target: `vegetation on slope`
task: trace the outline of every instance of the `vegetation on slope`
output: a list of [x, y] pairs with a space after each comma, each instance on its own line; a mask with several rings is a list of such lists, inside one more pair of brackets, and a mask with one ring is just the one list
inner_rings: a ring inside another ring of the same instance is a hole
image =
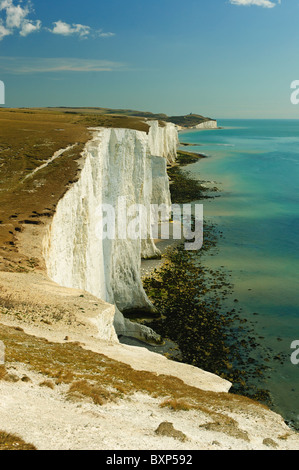
[[204, 122], [211, 120], [210, 118], [197, 114], [191, 113], [187, 115], [177, 116], [168, 116], [163, 113], [155, 113], [126, 109], [93, 108], [79, 108], [74, 107], [70, 108], [53, 108], [57, 110], [62, 110], [67, 113], [83, 113], [87, 114], [90, 113], [100, 115], [124, 117], [131, 117], [147, 119], [151, 120], [153, 119], [161, 121], [170, 122], [182, 127], [193, 127]]
[[[24, 225], [40, 225], [54, 214], [57, 204], [68, 188], [78, 177], [79, 162], [84, 145], [91, 138], [91, 131], [87, 128], [96, 126], [113, 127], [123, 127], [147, 131], [149, 127], [145, 124], [144, 120], [136, 117], [99, 115], [92, 113], [68, 113], [57, 110], [41, 109], [8, 109], [0, 108], [0, 269], [4, 270], [21, 271], [30, 268], [27, 258], [19, 253], [16, 239], [19, 232], [23, 230]], [[46, 163], [58, 150], [73, 146], [49, 165], [35, 173], [33, 178], [29, 176], [33, 171]]]
[[31, 445], [33, 444], [28, 444], [21, 439], [21, 438], [13, 434], [8, 433], [1, 431], [0, 432], [0, 451], [5, 450], [18, 450], [22, 451], [26, 450], [36, 450], [35, 446]]
[[[40, 386], [47, 386], [54, 390], [60, 383], [65, 385], [65, 399], [79, 401], [88, 399], [100, 406], [108, 402], [112, 402], [131, 397], [138, 391], [161, 399], [161, 407], [167, 406], [175, 409], [196, 410], [208, 418], [208, 423], [216, 425], [219, 431], [231, 436], [247, 440], [247, 433], [240, 430], [236, 421], [229, 416], [230, 412], [241, 413], [247, 413], [249, 405], [254, 406], [256, 416], [265, 412], [266, 408], [242, 396], [206, 391], [188, 385], [178, 378], [135, 369], [128, 365], [110, 358], [104, 355], [85, 349], [78, 343], [53, 343], [46, 340], [25, 334], [21, 328], [12, 328], [0, 324], [0, 337], [6, 347], [6, 367], [0, 366], [0, 380], [15, 382], [25, 377], [16, 377], [17, 363], [26, 364], [30, 370], [41, 374]], [[8, 370], [13, 363], [13, 374]]]

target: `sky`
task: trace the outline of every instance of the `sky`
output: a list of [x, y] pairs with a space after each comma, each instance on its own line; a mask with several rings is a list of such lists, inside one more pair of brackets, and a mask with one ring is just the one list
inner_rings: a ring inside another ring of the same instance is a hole
[[291, 103], [291, 83], [299, 79], [299, 0], [146, 0], [0, 0], [0, 79], [5, 85], [5, 107], [86, 106], [133, 109], [173, 115], [195, 113], [214, 118], [299, 118], [299, 105]]

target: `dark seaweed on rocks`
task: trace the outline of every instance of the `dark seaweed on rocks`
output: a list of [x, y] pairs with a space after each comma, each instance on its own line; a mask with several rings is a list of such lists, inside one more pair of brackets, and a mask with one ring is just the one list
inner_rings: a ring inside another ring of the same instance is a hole
[[[182, 355], [182, 361], [204, 369], [232, 382], [232, 392], [258, 399], [264, 403], [270, 404], [269, 393], [258, 385], [259, 378], [262, 384], [263, 372], [267, 369], [250, 354], [258, 347], [250, 326], [244, 326], [243, 321], [234, 310], [225, 311], [222, 306], [222, 302], [231, 287], [224, 272], [206, 269], [195, 254], [185, 251], [183, 245], [168, 250], [165, 255], [165, 263], [149, 277], [144, 280], [144, 288], [160, 315], [159, 319], [155, 319], [148, 325], [162, 336], [168, 338], [177, 343]], [[214, 244], [213, 237], [207, 244]]]
[[[165, 263], [144, 280], [144, 288], [160, 316], [147, 324], [163, 337], [168, 338], [178, 344], [183, 362], [202, 368], [232, 382], [231, 392], [245, 395], [271, 406], [271, 398], [269, 392], [263, 388], [267, 369], [265, 363], [272, 354], [257, 343], [254, 327], [245, 319], [240, 317], [235, 309], [227, 310], [224, 306], [224, 301], [232, 291], [232, 286], [229, 281], [228, 274], [221, 269], [213, 270], [205, 268], [201, 261], [201, 254], [217, 244], [218, 237], [222, 236], [215, 227], [204, 223], [204, 243], [200, 252], [187, 252], [183, 245], [174, 248], [170, 247], [164, 255]], [[171, 195], [173, 203], [185, 203], [212, 197], [202, 185], [187, 172], [180, 167], [194, 162], [204, 156], [187, 152], [179, 152], [176, 166], [170, 167], [168, 171], [171, 181]], [[176, 356], [168, 355], [171, 359], [178, 360]]]
[[168, 174], [170, 178], [170, 190], [172, 203], [189, 203], [195, 201], [215, 197], [210, 193], [218, 190], [216, 188], [208, 189], [205, 187], [186, 170], [182, 169], [182, 167], [196, 162], [201, 158], [205, 158], [203, 155], [195, 153], [183, 151], [179, 151], [177, 154], [177, 164], [168, 168]]

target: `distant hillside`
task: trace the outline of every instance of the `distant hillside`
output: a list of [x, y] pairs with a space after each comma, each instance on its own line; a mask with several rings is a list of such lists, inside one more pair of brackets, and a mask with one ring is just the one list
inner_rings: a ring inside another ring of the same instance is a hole
[[177, 125], [184, 127], [193, 127], [197, 126], [197, 125], [207, 121], [214, 120], [197, 114], [188, 114], [190, 115], [180, 116], [173, 116], [169, 117], [166, 119], [168, 122], [172, 122]]
[[125, 109], [114, 109], [95, 107], [78, 108], [76, 107], [62, 107], [54, 109], [68, 113], [76, 113], [97, 114], [109, 116], [120, 116], [135, 117], [147, 119], [153, 119], [162, 121], [171, 122], [177, 125], [184, 127], [194, 127], [197, 125], [207, 121], [214, 120], [207, 117], [197, 114], [191, 114], [179, 116], [167, 116], [166, 114], [160, 113], [155, 114], [155, 113], [133, 110]]

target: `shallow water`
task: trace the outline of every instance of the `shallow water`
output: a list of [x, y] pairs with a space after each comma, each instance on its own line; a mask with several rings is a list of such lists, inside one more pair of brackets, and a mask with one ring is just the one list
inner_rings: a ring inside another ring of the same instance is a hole
[[[205, 154], [207, 157], [188, 167], [188, 171], [201, 180], [213, 181], [220, 191], [220, 197], [204, 201], [204, 216], [215, 223], [223, 234], [212, 256], [208, 255], [204, 257], [205, 263], [212, 267], [224, 266], [230, 273], [235, 290], [226, 303], [228, 307], [236, 306], [234, 299], [239, 299], [238, 308], [242, 308], [242, 316], [255, 322], [255, 328], [262, 348], [270, 348], [273, 359], [270, 364], [271, 368], [265, 379], [264, 387], [270, 391], [276, 408], [286, 419], [299, 425], [299, 365], [293, 365], [290, 358], [293, 351], [290, 347], [292, 341], [299, 340], [299, 284], [298, 280], [299, 250], [299, 120], [219, 120], [218, 125], [224, 129], [204, 131], [194, 130], [180, 133], [180, 141], [198, 145], [183, 149]], [[282, 362], [275, 357], [282, 354], [286, 357]]]

